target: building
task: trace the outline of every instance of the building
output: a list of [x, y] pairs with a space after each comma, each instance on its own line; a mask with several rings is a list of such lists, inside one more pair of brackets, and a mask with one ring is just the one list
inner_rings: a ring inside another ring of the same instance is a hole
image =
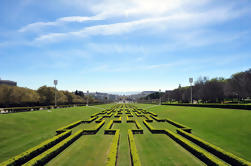
[[17, 82], [12, 81], [8, 80], [1, 80], [0, 78], [0, 85], [4, 85], [17, 86]]

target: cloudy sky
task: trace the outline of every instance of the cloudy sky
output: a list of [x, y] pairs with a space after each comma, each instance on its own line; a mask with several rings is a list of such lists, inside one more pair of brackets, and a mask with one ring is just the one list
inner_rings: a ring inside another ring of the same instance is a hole
[[84, 90], [110, 92], [154, 90], [164, 90], [176, 88], [180, 84], [184, 86], [188, 85], [188, 77], [196, 79], [200, 76], [217, 77], [230, 77], [233, 73], [246, 70], [251, 67], [251, 2], [247, 0], [202, 0], [198, 1], [192, 0], [102, 0], [24, 0], [0, 0], [0, 78], [17, 81], [19, 86], [35, 89], [43, 85], [52, 86], [54, 78], [60, 81], [57, 88], [67, 90]]

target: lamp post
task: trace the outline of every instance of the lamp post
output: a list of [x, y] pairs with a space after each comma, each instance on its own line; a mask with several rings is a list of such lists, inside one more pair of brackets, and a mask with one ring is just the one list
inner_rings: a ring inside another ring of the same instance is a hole
[[193, 103], [192, 94], [192, 88], [193, 78], [192, 77], [190, 78], [189, 79], [191, 90], [191, 103]]
[[56, 85], [58, 84], [58, 80], [54, 80], [55, 90], [55, 108], [57, 104], [56, 97]]
[[87, 90], [87, 102], [86, 106], [88, 106], [89, 98], [89, 90]]
[[161, 89], [159, 89], [159, 105], [161, 105]]

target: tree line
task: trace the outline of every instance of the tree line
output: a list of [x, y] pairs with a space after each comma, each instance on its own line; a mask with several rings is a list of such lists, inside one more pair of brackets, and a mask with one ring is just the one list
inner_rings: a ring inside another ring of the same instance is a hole
[[[197, 79], [192, 87], [193, 98], [193, 102], [200, 103], [221, 103], [225, 102], [234, 103], [243, 103], [251, 101], [251, 69], [243, 72], [234, 73], [231, 77], [227, 79], [220, 77], [210, 79], [207, 77], [200, 77]], [[191, 102], [191, 86], [181, 87], [179, 84], [179, 87], [175, 89], [170, 91], [166, 91], [165, 93], [159, 94], [159, 91], [144, 98], [145, 100], [158, 99], [160, 94], [161, 96], [163, 101], [175, 101], [181, 103], [187, 103]]]
[[[51, 87], [43, 86], [36, 90], [32, 90], [32, 89], [14, 86], [4, 85], [0, 85], [0, 107], [12, 107], [27, 106], [54, 105], [55, 101], [55, 91], [56, 89], [57, 104], [59, 105], [72, 104], [82, 104], [86, 103], [87, 99], [87, 95], [86, 97], [83, 92], [79, 91], [74, 92], [74, 93], [67, 91], [58, 90], [53, 87]], [[88, 99], [90, 104], [91, 103], [96, 102], [93, 97], [89, 96]]]

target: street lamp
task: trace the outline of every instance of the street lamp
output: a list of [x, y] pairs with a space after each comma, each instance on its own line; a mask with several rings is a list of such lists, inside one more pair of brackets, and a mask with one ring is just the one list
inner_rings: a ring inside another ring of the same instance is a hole
[[56, 85], [58, 84], [58, 80], [54, 80], [55, 90], [55, 108], [57, 104], [56, 99]]
[[86, 106], [88, 106], [89, 98], [89, 90], [87, 90], [87, 102]]
[[191, 90], [191, 103], [193, 103], [192, 94], [192, 88], [193, 78], [192, 77], [190, 78], [189, 79]]
[[159, 105], [161, 105], [161, 89], [159, 89]]

